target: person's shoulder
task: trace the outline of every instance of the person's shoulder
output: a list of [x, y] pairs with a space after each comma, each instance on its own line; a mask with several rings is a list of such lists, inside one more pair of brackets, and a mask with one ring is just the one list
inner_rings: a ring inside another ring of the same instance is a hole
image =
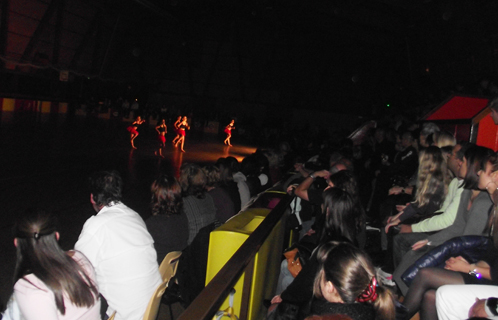
[[84, 229], [90, 228], [93, 229], [97, 229], [103, 226], [110, 224], [117, 224], [126, 219], [121, 219], [123, 218], [131, 216], [134, 217], [140, 217], [140, 215], [132, 209], [128, 207], [122, 203], [118, 203], [111, 206], [106, 206], [101, 209], [97, 214], [91, 217], [85, 222]]
[[45, 284], [37, 277], [33, 274], [28, 274], [17, 280], [14, 286], [14, 291], [18, 293], [22, 293], [25, 294], [30, 292], [31, 291], [37, 291], [48, 292], [49, 290]]
[[484, 205], [491, 205], [492, 203], [492, 201], [489, 195], [486, 191], [481, 191], [477, 197], [476, 198], [475, 202], [479, 201], [481, 203]]
[[76, 250], [69, 250], [68, 253], [72, 259], [78, 263], [78, 264], [83, 265], [87, 264], [91, 264], [87, 257], [80, 251]]

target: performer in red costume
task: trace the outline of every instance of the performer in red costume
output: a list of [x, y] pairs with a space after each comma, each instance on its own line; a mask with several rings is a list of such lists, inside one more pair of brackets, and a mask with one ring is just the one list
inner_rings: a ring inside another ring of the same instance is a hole
[[227, 135], [226, 139], [224, 140], [224, 144], [226, 144], [230, 146], [232, 146], [230, 142], [231, 134], [231, 130], [234, 129], [235, 129], [234, 124], [234, 120], [232, 119], [230, 123], [225, 127], [224, 131]]
[[131, 145], [133, 149], [137, 149], [134, 145], [134, 140], [139, 134], [137, 130], [138, 126], [144, 123], [145, 121], [144, 119], [143, 121], [139, 115], [134, 122], [127, 128], [127, 131], [129, 131], [131, 135], [130, 138]]
[[178, 132], [180, 135], [180, 137], [175, 144], [175, 148], [176, 147], [181, 143], [181, 151], [184, 152], [185, 133], [186, 135], [185, 130], [190, 130], [190, 127], [187, 121], [187, 117], [185, 116], [184, 116], [178, 127]]
[[163, 157], [164, 157], [162, 154], [162, 149], [164, 148], [166, 140], [167, 127], [165, 123], [165, 122], [164, 118], [161, 123], [155, 128], [158, 133], [158, 138], [159, 142], [160, 142], [158, 151], [155, 152], [155, 154], [160, 156]]

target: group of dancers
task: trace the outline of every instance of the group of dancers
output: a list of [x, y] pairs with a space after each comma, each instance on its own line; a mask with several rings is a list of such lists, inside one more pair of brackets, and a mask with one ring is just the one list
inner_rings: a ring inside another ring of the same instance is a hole
[[[184, 147], [186, 132], [186, 130], [191, 130], [187, 120], [187, 116], [178, 116], [178, 117], [174, 124], [173, 124], [176, 135], [172, 142], [176, 149], [180, 143], [180, 148], [181, 152], [185, 152]], [[154, 151], [156, 155], [163, 157], [162, 150], [165, 147], [167, 130], [167, 126], [164, 119], [163, 119], [159, 125], [154, 129], [158, 132], [159, 147], [158, 151]], [[130, 139], [131, 145], [133, 149], [137, 149], [134, 144], [135, 138], [139, 135], [138, 130], [138, 126], [146, 122], [138, 115], [136, 119], [127, 129], [130, 133]], [[230, 139], [231, 139], [231, 131], [235, 128], [234, 123], [233, 118], [230, 123], [225, 127], [224, 132], [228, 135], [224, 141], [224, 145], [232, 146]]]

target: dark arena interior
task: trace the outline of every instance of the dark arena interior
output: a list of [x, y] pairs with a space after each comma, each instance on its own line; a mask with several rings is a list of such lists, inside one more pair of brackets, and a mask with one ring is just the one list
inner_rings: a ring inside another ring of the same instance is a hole
[[[201, 0], [0, 0], [0, 311], [5, 309], [14, 290], [16, 259], [13, 230], [16, 222], [28, 209], [41, 208], [58, 218], [59, 245], [65, 250], [73, 249], [87, 220], [96, 214], [90, 199], [89, 178], [96, 171], [117, 170], [123, 179], [122, 201], [145, 221], [152, 217], [151, 184], [163, 174], [179, 179], [185, 164], [220, 167], [220, 158], [234, 157], [248, 189], [251, 201], [242, 200], [241, 211], [231, 220], [214, 222], [220, 232], [253, 215], [266, 217], [253, 226], [274, 230], [263, 235], [249, 223], [240, 234], [257, 234], [246, 242], [249, 260], [227, 261], [241, 270], [256, 270], [235, 299], [235, 311], [242, 320], [266, 318], [266, 303], [278, 292], [284, 250], [296, 245], [309, 227], [322, 236], [322, 207], [327, 205], [326, 187], [341, 188], [331, 176], [344, 169], [352, 172], [356, 186], [352, 198], [358, 216], [353, 238], [346, 231], [331, 240], [345, 239], [364, 250], [378, 268], [378, 283], [389, 290], [397, 304], [396, 319], [435, 319], [437, 302], [418, 303], [404, 281], [397, 278], [405, 254], [415, 242], [400, 250], [402, 233], [421, 235], [418, 242], [453, 225], [436, 228], [420, 227], [425, 219], [450, 208], [451, 178], [460, 179], [463, 155], [458, 159], [457, 146], [475, 144], [484, 148], [467, 151], [482, 162], [474, 167], [475, 190], [485, 199], [480, 210], [492, 208], [494, 175], [485, 176], [487, 162], [495, 166], [498, 141], [498, 2], [493, 0], [373, 0], [335, 1], [257, 0], [253, 1]], [[224, 301], [240, 275], [234, 273], [224, 287], [216, 281], [193, 301], [173, 303], [174, 319], [211, 319], [216, 311], [228, 307]], [[482, 274], [488, 287], [498, 285], [492, 262], [474, 256], [462, 269], [464, 281], [443, 284], [475, 284], [466, 275]], [[466, 226], [452, 235], [489, 237], [489, 219], [472, 232]], [[419, 168], [430, 153], [437, 168], [424, 175]], [[268, 278], [262, 278], [257, 259], [268, 261]], [[156, 319], [171, 319], [164, 299]], [[398, 206], [407, 204], [419, 211], [405, 220], [406, 209]], [[485, 293], [479, 299], [498, 297], [498, 287]], [[300, 307], [298, 319], [318, 313]], [[297, 205], [303, 213], [295, 226], [294, 215]], [[432, 239], [422, 250], [443, 244]], [[456, 205], [452, 221], [458, 221], [461, 209]], [[469, 209], [462, 221], [468, 222], [473, 211]], [[187, 198], [188, 188], [182, 185], [182, 198]], [[479, 269], [482, 260], [488, 265], [486, 271]], [[126, 319], [117, 309], [116, 320]], [[208, 265], [207, 278], [215, 278]], [[184, 131], [184, 141], [174, 144]], [[228, 179], [238, 181], [234, 171]], [[439, 308], [437, 318], [447, 314]], [[286, 189], [294, 183], [297, 191]], [[166, 141], [161, 145], [161, 131]]]

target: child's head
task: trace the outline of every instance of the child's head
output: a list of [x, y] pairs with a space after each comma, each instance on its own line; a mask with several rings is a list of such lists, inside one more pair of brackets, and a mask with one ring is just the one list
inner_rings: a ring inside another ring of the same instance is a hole
[[314, 289], [314, 293], [318, 298], [322, 298], [330, 302], [343, 303], [368, 303], [372, 304], [376, 312], [376, 319], [394, 319], [395, 315], [394, 302], [390, 291], [382, 286], [378, 283], [374, 267], [367, 254], [349, 243], [329, 242], [320, 247], [318, 254], [318, 259], [320, 263], [320, 267], [315, 279]]

